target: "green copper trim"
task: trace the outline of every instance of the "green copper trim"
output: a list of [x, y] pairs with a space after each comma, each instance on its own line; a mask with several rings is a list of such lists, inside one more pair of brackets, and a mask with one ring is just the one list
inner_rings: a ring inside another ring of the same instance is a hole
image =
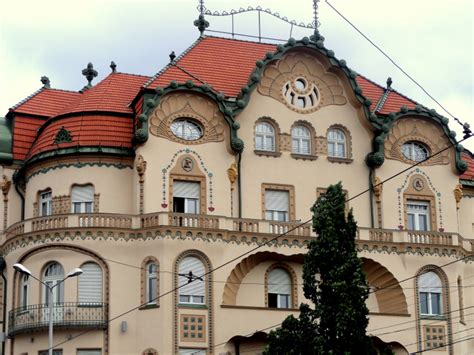
[[456, 168], [460, 174], [464, 173], [467, 169], [467, 163], [462, 159], [461, 154], [464, 150], [464, 147], [455, 140], [456, 132], [450, 130], [448, 125], [449, 119], [438, 114], [435, 110], [431, 110], [419, 105], [418, 105], [413, 109], [409, 109], [406, 107], [402, 107], [397, 113], [391, 113], [387, 116], [381, 116], [374, 114], [370, 114], [370, 121], [376, 132], [373, 142], [373, 151], [367, 155], [366, 162], [369, 167], [377, 168], [384, 164], [384, 143], [396, 121], [408, 117], [422, 117], [435, 122], [440, 125], [449, 141], [455, 148], [455, 164]]
[[4, 117], [0, 117], [0, 164], [10, 164], [13, 162], [12, 145], [12, 133], [11, 120]]
[[63, 125], [58, 131], [56, 135], [53, 143], [56, 144], [64, 143], [68, 143], [72, 142], [72, 137], [69, 130], [65, 129]]
[[26, 183], [34, 176], [47, 173], [47, 172], [59, 169], [73, 167], [78, 168], [98, 166], [99, 167], [114, 167], [120, 169], [124, 169], [128, 168], [133, 169], [134, 166], [121, 163], [116, 163], [94, 162], [78, 162], [74, 163], [64, 163], [66, 164], [61, 163], [57, 165], [45, 168], [40, 169], [36, 171], [26, 178]]
[[162, 97], [172, 92], [179, 91], [195, 92], [206, 96], [215, 102], [229, 127], [231, 135], [231, 147], [237, 153], [242, 151], [244, 147], [244, 142], [237, 136], [237, 131], [240, 127], [240, 124], [234, 120], [234, 109], [225, 98], [224, 94], [218, 93], [207, 84], [199, 85], [190, 80], [185, 83], [178, 83], [174, 80], [167, 86], [163, 88], [158, 86], [155, 90], [155, 94], [145, 93], [144, 98], [142, 112], [139, 116], [133, 139], [134, 144], [143, 144], [149, 139], [149, 117], [159, 104]]
[[461, 185], [470, 187], [474, 187], [474, 180], [470, 180], [460, 179], [460, 181]]

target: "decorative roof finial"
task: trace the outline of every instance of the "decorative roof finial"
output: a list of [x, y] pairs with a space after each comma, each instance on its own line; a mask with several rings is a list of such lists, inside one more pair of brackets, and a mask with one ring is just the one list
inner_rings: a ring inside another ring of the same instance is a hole
[[388, 77], [386, 82], [387, 86], [387, 90], [391, 90], [392, 88], [391, 89], [392, 82], [393, 82], [391, 77]]
[[83, 88], [86, 89], [93, 87], [91, 83], [94, 78], [97, 77], [98, 73], [97, 71], [93, 69], [93, 64], [89, 62], [86, 68], [82, 70], [82, 75], [84, 75], [88, 81], [88, 84]]
[[200, 13], [200, 14], [197, 20], [194, 21], [194, 25], [199, 29], [201, 37], [203, 36], [203, 33], [208, 26], [209, 28], [209, 23], [206, 19], [205, 21], [204, 13], [206, 9], [204, 5], [204, 0], [199, 0], [199, 4], [197, 8]]
[[43, 88], [50, 88], [50, 79], [46, 76], [42, 76], [41, 79], [41, 83], [43, 84]]
[[314, 33], [310, 38], [313, 42], [322, 41], [324, 41], [324, 37], [320, 35], [318, 28], [320, 25], [320, 23], [318, 19], [318, 4], [319, 0], [313, 0], [313, 7], [314, 19], [312, 23], [314, 29]]
[[172, 64], [174, 61], [176, 57], [176, 56], [174, 51], [172, 51], [169, 55], [170, 60], [170, 64]]
[[116, 68], [117, 66], [115, 62], [113, 61], [111, 61], [110, 67], [112, 71], [112, 73], [116, 73]]

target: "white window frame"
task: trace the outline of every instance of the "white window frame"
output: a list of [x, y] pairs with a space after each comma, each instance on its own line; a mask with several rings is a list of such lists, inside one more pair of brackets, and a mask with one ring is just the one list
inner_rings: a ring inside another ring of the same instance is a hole
[[[432, 271], [428, 271], [418, 276], [418, 297], [420, 305], [420, 315], [425, 316], [439, 316], [443, 314], [443, 301], [442, 282], [440, 278], [437, 274]], [[426, 297], [427, 303], [427, 309], [428, 313], [423, 313], [421, 300], [424, 293], [428, 296]], [[433, 306], [437, 299], [437, 308], [439, 309], [439, 313], [435, 313], [433, 310]], [[424, 285], [425, 282], [428, 285]], [[428, 281], [423, 280], [427, 279]]]
[[[54, 287], [52, 291], [53, 297], [53, 303], [60, 303], [64, 302], [64, 283], [62, 282], [64, 278], [64, 269], [60, 263], [53, 262], [48, 264], [43, 273], [43, 277], [42, 281], [49, 286], [52, 287], [57, 284], [60, 283], [57, 287]], [[44, 304], [48, 304], [48, 300], [50, 296], [49, 291], [45, 285], [41, 288], [43, 288], [43, 296]], [[45, 276], [49, 269], [56, 265], [59, 272], [51, 275]]]
[[40, 216], [48, 216], [52, 215], [52, 190], [48, 190], [40, 193], [39, 202], [39, 208]]
[[[157, 298], [158, 276], [158, 272], [156, 262], [152, 261], [151, 261], [146, 264], [146, 300], [147, 304], [152, 304], [157, 302]], [[154, 280], [155, 281], [155, 285], [153, 290], [152, 284]], [[154, 267], [154, 270], [151, 269]]]
[[[338, 128], [332, 128], [328, 130], [327, 141], [327, 149], [329, 157], [340, 158], [347, 158], [347, 139], [346, 135], [344, 131]], [[329, 147], [333, 143], [334, 149], [332, 153]]]
[[[89, 261], [81, 265], [83, 272], [78, 278], [78, 300], [80, 304], [86, 306], [90, 305], [94, 306], [102, 303], [103, 299], [103, 275], [102, 268], [96, 262]], [[96, 293], [90, 293], [91, 284], [94, 288]], [[91, 276], [95, 276], [97, 278], [91, 278]], [[89, 287], [89, 292], [86, 291]]]
[[192, 120], [185, 118], [177, 119], [171, 123], [171, 130], [174, 135], [179, 138], [184, 140], [191, 141], [199, 140], [203, 135], [203, 130], [201, 125]]
[[24, 309], [28, 308], [29, 302], [29, 276], [27, 275], [22, 275], [21, 280], [21, 291], [20, 306]]
[[[292, 288], [291, 281], [292, 279], [290, 274], [285, 268], [278, 267], [271, 270], [268, 275], [267, 285], [268, 291], [267, 296], [267, 300], [269, 308], [274, 308], [269, 306], [270, 300], [270, 294], [276, 295], [277, 299], [277, 304], [276, 308], [282, 309], [287, 309], [292, 308]], [[288, 279], [288, 284], [282, 285], [288, 288], [287, 293], [277, 292], [270, 292], [275, 285], [271, 285], [271, 273], [280, 271], [285, 273]], [[284, 301], [284, 300], [286, 300], [286, 305]]]
[[[174, 185], [173, 188], [173, 200], [176, 198], [180, 198], [184, 199], [184, 212], [180, 212], [176, 211], [176, 204], [174, 201], [173, 206], [173, 212], [178, 213], [200, 214], [200, 206], [201, 182], [197, 181], [182, 181], [177, 179], [173, 181], [173, 184], [179, 182], [185, 183], [196, 184], [197, 187], [198, 185], [198, 197], [176, 196], [175, 197]], [[194, 209], [190, 207], [192, 207], [193, 205]]]
[[[203, 289], [203, 295], [188, 293], [189, 291], [186, 286], [181, 287], [178, 291], [178, 304], [187, 304], [204, 305], [206, 302], [206, 278], [202, 277], [203, 280], [195, 279], [190, 285], [194, 283], [204, 283], [199, 287]], [[185, 259], [192, 258], [197, 259], [201, 263], [200, 268], [202, 270], [197, 269], [191, 270], [193, 275], [193, 276], [200, 277], [205, 273], [205, 266], [203, 261], [195, 256], [187, 256], [181, 260], [178, 269], [180, 273], [188, 275], [189, 270], [182, 270], [181, 266]], [[188, 279], [184, 276], [178, 275], [178, 282], [179, 286], [188, 284]], [[187, 299], [183, 301], [182, 297], [187, 297]]]
[[[306, 126], [302, 125], [297, 125], [292, 128], [292, 152], [296, 154], [307, 155], [311, 155], [311, 135], [310, 131]], [[308, 147], [307, 151], [304, 151], [303, 146], [306, 141]], [[297, 132], [299, 130], [302, 132]]]
[[[289, 211], [290, 205], [289, 207], [290, 191], [288, 190], [279, 190], [267, 188], [265, 190], [265, 219], [271, 221], [288, 222], [289, 220]], [[270, 192], [285, 193], [287, 194], [287, 198], [288, 204], [287, 202], [286, 210], [282, 210], [270, 209], [267, 205], [267, 193], [269, 193]]]
[[[430, 202], [426, 201], [407, 200], [406, 207], [407, 205], [407, 227], [409, 230], [426, 231], [430, 231], [431, 227], [430, 212], [431, 207]], [[420, 224], [420, 217], [425, 215], [426, 221], [426, 229], [421, 229]], [[415, 225], [411, 226], [409, 224], [411, 214], [413, 217], [414, 224]], [[426, 210], [424, 210], [413, 208], [415, 206], [419, 206], [426, 207]]]
[[[86, 185], [75, 185], [72, 187], [71, 194], [71, 213], [93, 213], [94, 211], [94, 202], [95, 190], [93, 185], [92, 184], [88, 184]], [[89, 186], [92, 190], [92, 193], [91, 200], [85, 201], [74, 200], [74, 189], [85, 188]]]
[[[255, 149], [261, 151], [276, 151], [275, 129], [271, 123], [265, 122], [258, 122], [255, 128]], [[266, 144], [267, 139], [271, 139], [271, 144], [270, 146]], [[258, 141], [261, 139], [261, 142]]]

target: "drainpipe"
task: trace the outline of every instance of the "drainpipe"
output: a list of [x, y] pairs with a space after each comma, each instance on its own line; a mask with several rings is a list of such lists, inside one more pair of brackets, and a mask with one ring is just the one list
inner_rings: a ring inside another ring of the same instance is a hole
[[238, 183], [238, 217], [241, 218], [242, 218], [242, 201], [241, 182], [241, 166], [242, 152], [240, 152], [238, 156], [238, 177], [237, 175]]
[[370, 197], [369, 195], [370, 203], [370, 210], [371, 224], [371, 228], [374, 228], [374, 215], [373, 196], [374, 195], [373, 188], [373, 175], [374, 171], [373, 168], [369, 168], [369, 181]]
[[5, 354], [6, 332], [6, 322], [7, 300], [7, 280], [4, 274], [4, 270], [6, 269], [6, 264], [5, 260], [2, 255], [1, 257], [0, 255], [0, 273], [3, 280], [3, 305], [2, 326], [2, 330], [4, 337], [1, 348], [1, 355]]

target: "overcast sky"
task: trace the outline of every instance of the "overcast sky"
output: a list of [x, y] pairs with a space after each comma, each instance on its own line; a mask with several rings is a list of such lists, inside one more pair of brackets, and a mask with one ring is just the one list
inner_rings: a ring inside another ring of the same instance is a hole
[[[109, 64], [112, 59], [117, 63], [119, 71], [147, 75], [153, 75], [169, 61], [168, 55], [173, 49], [178, 54], [188, 47], [198, 36], [198, 31], [192, 24], [197, 15], [198, 0], [83, 0], [79, 1], [51, 0], [0, 0], [0, 116], [6, 114], [9, 108], [42, 86], [39, 79], [44, 74], [51, 78], [52, 87], [78, 91], [87, 82], [80, 72], [90, 60], [99, 73], [96, 83], [110, 72]], [[329, 0], [333, 5], [379, 45], [454, 115], [474, 126], [474, 75], [473, 71], [474, 47], [474, 0], [399, 0], [395, 1], [367, 0]], [[448, 117], [446, 113], [354, 30], [322, 0], [319, 7], [320, 31], [326, 38], [326, 47], [334, 50], [338, 59], [345, 59], [351, 68], [384, 86], [387, 76], [392, 76], [394, 89]], [[296, 21], [308, 23], [313, 20], [312, 0], [212, 0], [205, 0], [205, 6], [212, 11], [219, 11], [259, 5]], [[264, 36], [287, 39], [290, 32], [289, 26], [271, 17], [262, 15], [262, 31]], [[257, 13], [235, 17], [235, 31], [246, 34], [258, 34]], [[229, 31], [231, 27], [230, 17], [222, 18], [208, 16], [207, 20], [211, 23], [210, 29]], [[299, 38], [311, 34], [311, 30], [295, 30], [292, 37]], [[474, 138], [464, 145], [474, 151]], [[451, 120], [450, 126], [461, 133], [456, 124]]]

